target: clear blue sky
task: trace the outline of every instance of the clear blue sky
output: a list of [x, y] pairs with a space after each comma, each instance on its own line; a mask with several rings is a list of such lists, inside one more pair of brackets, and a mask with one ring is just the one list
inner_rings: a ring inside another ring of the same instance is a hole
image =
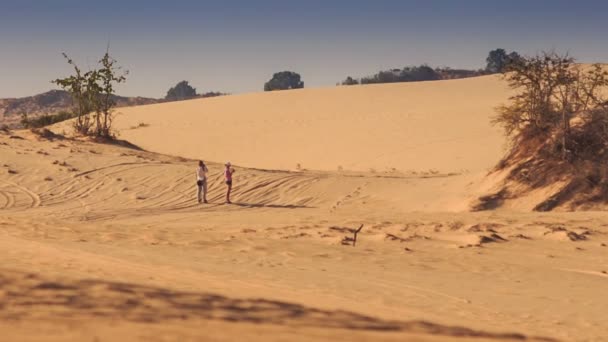
[[265, 81], [276, 71], [291, 70], [301, 73], [307, 87], [330, 86], [350, 75], [364, 76], [382, 69], [425, 63], [435, 66], [481, 68], [489, 50], [499, 47], [528, 54], [550, 49], [569, 52], [583, 62], [608, 61], [607, 22], [608, 1], [518, 0], [505, 1], [449, 0], [301, 0], [197, 0], [149, 1], [85, 0], [0, 0], [0, 98], [31, 95], [53, 88], [49, 81], [69, 73], [60, 53], [64, 51], [73, 56], [83, 67], [92, 66], [103, 53], [109, 40], [112, 54], [131, 73], [127, 83], [118, 90], [122, 95], [164, 96], [168, 88], [180, 80], [188, 80], [200, 91], [217, 90], [236, 93], [262, 90]]

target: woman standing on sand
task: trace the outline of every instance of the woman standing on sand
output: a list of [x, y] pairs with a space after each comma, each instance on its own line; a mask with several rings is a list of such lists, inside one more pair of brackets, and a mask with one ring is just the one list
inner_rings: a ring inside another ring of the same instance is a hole
[[207, 192], [207, 176], [208, 170], [206, 166], [203, 161], [199, 161], [199, 166], [196, 171], [197, 179], [197, 189], [198, 187], [197, 193], [198, 203], [205, 202], [203, 203], [208, 203], [206, 198]]
[[224, 171], [225, 178], [225, 182], [227, 186], [227, 190], [226, 201], [227, 204], [231, 204], [230, 197], [232, 186], [232, 175], [233, 175], [235, 171], [232, 167], [231, 169], [231, 164], [232, 163], [228, 162], [225, 165], [225, 173]]

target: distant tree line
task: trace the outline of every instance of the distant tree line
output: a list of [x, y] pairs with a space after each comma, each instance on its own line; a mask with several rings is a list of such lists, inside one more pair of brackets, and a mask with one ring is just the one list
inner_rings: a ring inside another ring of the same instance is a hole
[[379, 72], [373, 75], [360, 78], [359, 79], [348, 76], [345, 80], [341, 82], [341, 85], [351, 85], [384, 83], [407, 82], [430, 81], [438, 80], [466, 78], [498, 73], [502, 73], [509, 64], [520, 59], [520, 55], [516, 52], [507, 53], [504, 49], [496, 49], [491, 51], [486, 59], [486, 65], [485, 69], [472, 70], [464, 69], [453, 69], [448, 67], [440, 68], [433, 68], [425, 64], [418, 66], [410, 66], [399, 69], [392, 69]]
[[470, 77], [485, 74], [481, 71], [455, 70], [447, 68], [432, 68], [427, 65], [422, 65], [418, 66], [405, 67], [402, 69], [393, 69], [379, 72], [371, 76], [363, 77], [359, 79], [355, 79], [349, 75], [341, 84], [344, 85], [370, 84], [385, 83], [408, 82], [428, 81], [466, 77]]
[[226, 93], [210, 91], [202, 94], [198, 94], [195, 88], [190, 85], [189, 82], [184, 80], [179, 82], [173, 87], [169, 89], [165, 97], [165, 101], [178, 101], [191, 99], [198, 98], [204, 98], [220, 96], [227, 95]]
[[[286, 90], [304, 88], [304, 82], [303, 82], [300, 74], [292, 71], [283, 71], [273, 74], [271, 79], [264, 84], [264, 91]], [[179, 82], [173, 87], [169, 89], [165, 97], [165, 101], [177, 101], [198, 98], [205, 98], [226, 95], [226, 93], [216, 92], [211, 91], [202, 94], [198, 94], [195, 88], [190, 85], [189, 82], [184, 80]]]

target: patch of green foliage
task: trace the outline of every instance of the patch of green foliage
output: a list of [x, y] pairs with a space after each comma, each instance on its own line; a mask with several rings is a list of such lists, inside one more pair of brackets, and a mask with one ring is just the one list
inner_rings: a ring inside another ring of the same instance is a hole
[[47, 114], [34, 118], [28, 118], [28, 115], [22, 114], [21, 124], [26, 128], [40, 128], [71, 119], [77, 116], [73, 113], [65, 111], [62, 111], [56, 114]]

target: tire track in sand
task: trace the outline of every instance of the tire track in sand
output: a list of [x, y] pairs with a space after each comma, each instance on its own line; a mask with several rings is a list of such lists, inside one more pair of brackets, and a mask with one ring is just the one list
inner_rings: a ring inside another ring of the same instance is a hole
[[9, 209], [13, 207], [15, 203], [15, 199], [14, 198], [10, 193], [0, 190], [0, 197], [4, 199], [4, 200], [0, 206], [0, 209]]
[[[29, 199], [30, 204], [26, 207], [28, 208], [32, 208], [39, 207], [41, 204], [41, 200], [39, 196], [35, 193], [27, 188], [10, 181], [3, 180], [2, 182], [11, 186], [19, 190], [26, 195]], [[16, 202], [16, 198], [14, 202], [15, 204]], [[14, 205], [15, 208], [18, 205]]]

